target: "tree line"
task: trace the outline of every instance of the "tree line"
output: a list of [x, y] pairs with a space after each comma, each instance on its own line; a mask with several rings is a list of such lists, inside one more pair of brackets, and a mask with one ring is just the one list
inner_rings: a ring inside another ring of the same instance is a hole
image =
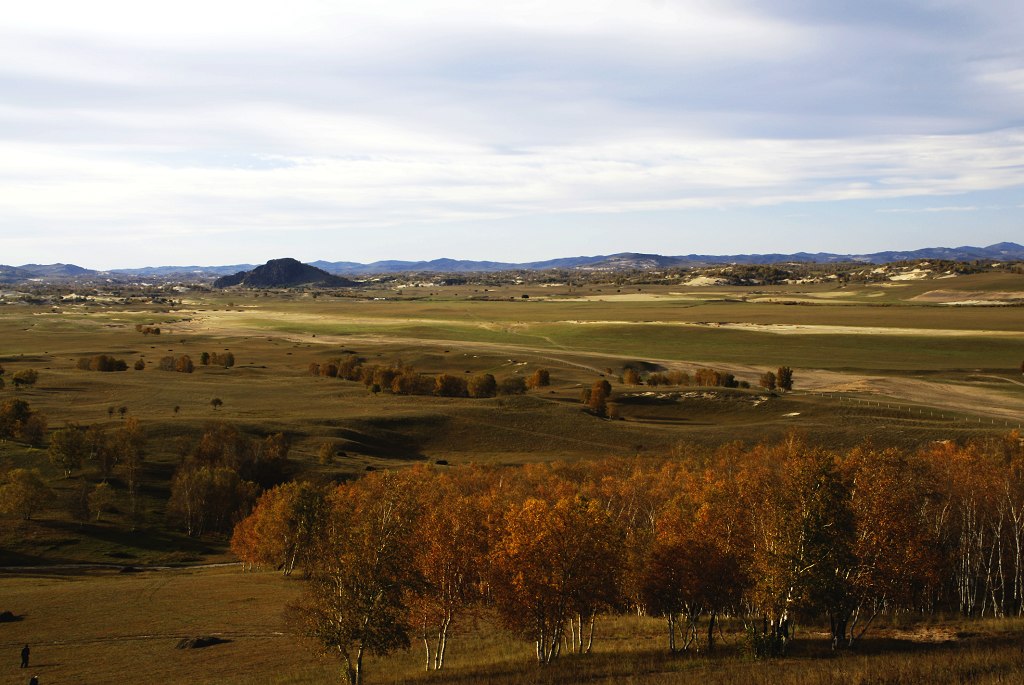
[[441, 668], [456, 624], [484, 608], [534, 645], [536, 660], [547, 664], [565, 652], [588, 653], [597, 638], [596, 619], [611, 612], [636, 612], [665, 618], [667, 650], [713, 649], [717, 622], [725, 615], [744, 621], [750, 650], [761, 656], [784, 654], [799, 622], [826, 621], [833, 649], [851, 646], [878, 618], [908, 612], [956, 611], [968, 616], [1024, 614], [1024, 443], [1016, 432], [1004, 438], [966, 444], [935, 443], [919, 451], [862, 447], [839, 453], [808, 445], [797, 436], [749, 448], [735, 444], [662, 462], [615, 460], [502, 468], [472, 466], [377, 472], [336, 487], [293, 482], [266, 491], [234, 531], [232, 549], [247, 567], [300, 568], [309, 582], [297, 609], [305, 630], [342, 659], [349, 683], [361, 682], [362, 654], [408, 647], [414, 639], [423, 643], [427, 668]]
[[[735, 374], [723, 370], [708, 368], [698, 368], [691, 374], [682, 370], [673, 370], [665, 372], [652, 372], [644, 375], [636, 367], [626, 366], [619, 380], [626, 385], [647, 385], [652, 387], [665, 386], [703, 386], [747, 389], [751, 387], [749, 382], [736, 379]], [[787, 366], [781, 366], [775, 372], [767, 371], [759, 377], [759, 386], [770, 391], [778, 389], [789, 391], [793, 386], [793, 370]]]
[[498, 379], [491, 373], [474, 374], [468, 377], [447, 373], [433, 374], [423, 374], [408, 366], [401, 364], [367, 364], [364, 359], [355, 355], [350, 355], [343, 358], [336, 358], [323, 362], [311, 362], [307, 369], [309, 375], [327, 377], [359, 382], [373, 392], [383, 392], [399, 395], [431, 395], [443, 397], [463, 397], [484, 398], [499, 395], [522, 395], [529, 389], [550, 386], [550, 372], [546, 369], [538, 369], [526, 377], [514, 375]]

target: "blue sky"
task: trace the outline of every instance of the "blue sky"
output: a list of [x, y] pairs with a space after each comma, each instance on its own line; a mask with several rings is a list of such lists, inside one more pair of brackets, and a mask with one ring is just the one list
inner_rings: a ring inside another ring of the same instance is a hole
[[280, 256], [351, 261], [448, 257], [516, 261], [629, 251], [670, 254], [810, 251], [861, 252], [1024, 240], [1024, 6], [1019, 0], [846, 2], [693, 0], [481, 3], [474, 1], [296, 1], [58, 2], [39, 0], [6, 9], [0, 36], [0, 264], [67, 261], [91, 267], [260, 262]]

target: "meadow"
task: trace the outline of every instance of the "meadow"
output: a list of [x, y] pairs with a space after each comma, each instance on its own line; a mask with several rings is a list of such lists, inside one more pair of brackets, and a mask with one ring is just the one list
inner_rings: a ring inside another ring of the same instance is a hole
[[[21, 644], [32, 644], [31, 673], [39, 675], [41, 683], [84, 684], [130, 682], [142, 685], [168, 683], [280, 684], [303, 685], [340, 681], [340, 664], [331, 656], [318, 654], [314, 646], [292, 634], [284, 607], [297, 597], [301, 581], [272, 573], [241, 573], [237, 565], [226, 568], [165, 570], [134, 573], [98, 572], [24, 572], [0, 576], [5, 604], [19, 610], [21, 621], [0, 625], [0, 647], [8, 657], [0, 671], [0, 682], [23, 682], [16, 660]], [[493, 627], [486, 616], [458, 628], [444, 672], [424, 673], [421, 646], [383, 658], [368, 659], [366, 683], [483, 683], [487, 684], [595, 682], [668, 683], [809, 683], [820, 685], [847, 683], [1017, 683], [1024, 666], [1020, 645], [1024, 637], [1024, 619], [961, 620], [938, 617], [880, 625], [865, 637], [857, 651], [832, 654], [819, 626], [799, 627], [793, 651], [785, 658], [755, 661], [743, 652], [741, 626], [726, 623], [719, 648], [713, 655], [699, 653], [669, 654], [664, 646], [664, 620], [626, 615], [600, 620], [593, 655], [562, 657], [548, 668], [533, 664], [530, 645]], [[181, 638], [213, 635], [224, 642], [200, 649], [175, 649]]]
[[[47, 460], [47, 450], [11, 440], [0, 443], [0, 469], [40, 468], [54, 494], [52, 503], [27, 522], [3, 518], [0, 545], [0, 605], [23, 619], [0, 627], [0, 643], [12, 655], [24, 640], [35, 645], [42, 682], [131, 682], [314, 683], [337, 679], [337, 663], [320, 659], [287, 629], [284, 606], [295, 597], [300, 581], [271, 574], [243, 574], [235, 567], [116, 573], [119, 568], [231, 562], [225, 535], [191, 538], [167, 520], [170, 479], [185, 450], [211, 423], [226, 422], [252, 435], [286, 434], [292, 475], [328, 483], [376, 470], [427, 462], [504, 464], [611, 457], [656, 458], [687, 453], [685, 447], [773, 441], [795, 430], [814, 443], [840, 450], [863, 442], [912, 448], [939, 440], [983, 438], [1018, 428], [1024, 416], [1024, 318], [1019, 307], [984, 304], [1024, 293], [1024, 275], [984, 272], [950, 279], [881, 284], [724, 287], [580, 285], [444, 286], [350, 291], [210, 292], [203, 289], [164, 292], [160, 300], [89, 293], [62, 302], [0, 304], [0, 363], [6, 371], [0, 400], [22, 399], [47, 417], [51, 431], [70, 423], [115, 429], [136, 418], [147, 438], [138, 515], [129, 525], [123, 497], [102, 520], [73, 520], [64, 505], [92, 475], [84, 469], [67, 478]], [[740, 654], [739, 634], [712, 659], [661, 653], [661, 621], [625, 616], [604, 621], [593, 659], [569, 658], [547, 670], [531, 665], [529, 646], [494, 629], [463, 627], [445, 682], [777, 682], [1008, 682], [1020, 671], [1023, 624], [1014, 619], [965, 623], [933, 617], [910, 626], [887, 626], [857, 652], [836, 657], [811, 651], [763, 663]], [[552, 385], [519, 395], [480, 399], [406, 396], [370, 391], [362, 383], [308, 375], [308, 365], [352, 353], [372, 363], [407, 365], [424, 374], [527, 376], [538, 369], [549, 369]], [[732, 373], [751, 388], [653, 387], [621, 383], [628, 365], [649, 372], [713, 367]], [[415, 649], [367, 666], [371, 682], [428, 682]], [[601, 378], [611, 381], [619, 420], [601, 419], [583, 411], [579, 393]], [[794, 391], [770, 394], [757, 386], [760, 374], [784, 365], [794, 368]], [[77, 369], [78, 359], [100, 354], [126, 359], [128, 371], [105, 373]], [[224, 635], [229, 642], [201, 650], [173, 650], [175, 639], [194, 634]], [[158, 370], [160, 357], [187, 354], [198, 364], [192, 374]], [[230, 352], [237, 361], [232, 368], [198, 365], [201, 352]], [[15, 389], [11, 376], [30, 367], [40, 373], [36, 384]], [[106, 563], [116, 571], [55, 570], [57, 564]], [[318, 456], [325, 441], [337, 456], [327, 463]], [[136, 326], [160, 326], [160, 335], [144, 335]], [[124, 482], [115, 475], [113, 489], [123, 494]]]

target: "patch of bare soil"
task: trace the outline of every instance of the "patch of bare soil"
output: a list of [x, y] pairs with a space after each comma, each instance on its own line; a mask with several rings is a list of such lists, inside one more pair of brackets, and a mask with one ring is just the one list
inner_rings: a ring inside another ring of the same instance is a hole
[[1024, 291], [980, 291], [946, 290], [941, 289], [929, 291], [913, 297], [908, 300], [933, 303], [956, 304], [979, 303], [984, 304], [1009, 304], [1024, 301]]

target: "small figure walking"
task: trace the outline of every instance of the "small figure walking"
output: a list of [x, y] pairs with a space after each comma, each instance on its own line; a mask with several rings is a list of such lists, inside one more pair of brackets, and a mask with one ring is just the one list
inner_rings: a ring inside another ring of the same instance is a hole
[[30, 648], [28, 644], [26, 644], [21, 651], [21, 668], [26, 668], [29, 666]]

